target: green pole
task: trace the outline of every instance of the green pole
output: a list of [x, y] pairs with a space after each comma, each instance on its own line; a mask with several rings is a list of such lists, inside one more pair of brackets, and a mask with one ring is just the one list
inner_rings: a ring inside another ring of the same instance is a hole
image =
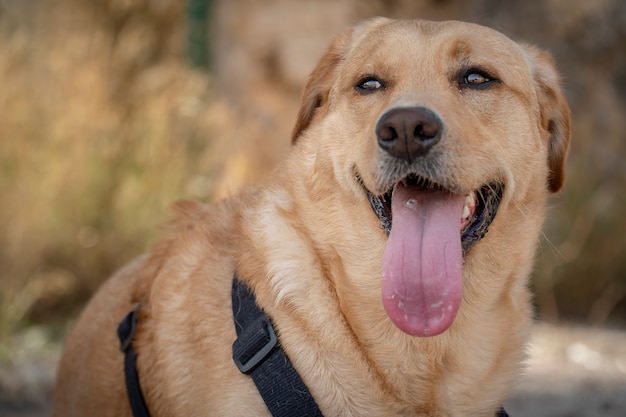
[[211, 47], [209, 41], [209, 28], [213, 0], [188, 0], [187, 9], [187, 56], [191, 65], [194, 67], [209, 70], [211, 66]]

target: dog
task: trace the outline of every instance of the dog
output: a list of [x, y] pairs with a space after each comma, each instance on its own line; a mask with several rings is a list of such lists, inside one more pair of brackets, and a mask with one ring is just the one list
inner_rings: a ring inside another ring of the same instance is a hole
[[139, 385], [151, 416], [267, 416], [271, 413], [250, 376], [239, 371], [232, 358], [236, 334], [232, 305], [234, 276], [253, 294], [257, 305], [270, 319], [281, 348], [324, 416], [494, 416], [511, 392], [522, 370], [533, 315], [528, 283], [548, 197], [562, 188], [570, 139], [570, 112], [551, 56], [533, 46], [518, 44], [493, 29], [469, 23], [376, 18], [351, 28], [337, 36], [308, 79], [294, 129], [290, 153], [261, 188], [248, 190], [214, 205], [182, 201], [168, 236], [108, 280], [89, 302], [68, 339], [60, 364], [54, 399], [54, 416], [131, 416], [116, 328], [129, 311], [136, 310], [136, 331], [132, 339]]

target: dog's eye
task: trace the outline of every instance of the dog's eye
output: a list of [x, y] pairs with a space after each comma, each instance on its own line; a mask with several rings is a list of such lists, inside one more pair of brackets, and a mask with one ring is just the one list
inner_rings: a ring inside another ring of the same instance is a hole
[[362, 79], [356, 84], [355, 88], [358, 92], [362, 94], [366, 94], [374, 92], [384, 88], [383, 83], [374, 77], [367, 77]]
[[490, 81], [490, 78], [482, 74], [476, 73], [471, 73], [466, 76], [465, 80], [467, 84], [483, 84]]
[[461, 80], [462, 85], [470, 87], [484, 87], [497, 80], [489, 75], [483, 71], [475, 69], [472, 69], [467, 71], [462, 75]]

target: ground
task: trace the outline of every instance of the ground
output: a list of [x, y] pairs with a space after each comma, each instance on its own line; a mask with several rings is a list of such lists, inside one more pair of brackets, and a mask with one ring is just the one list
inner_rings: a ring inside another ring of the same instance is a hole
[[569, 326], [561, 327], [541, 324], [536, 326], [530, 351], [529, 367], [526, 375], [515, 394], [505, 406], [511, 416], [554, 417], [626, 417], [626, 332], [622, 331]]
[[[624, 417], [626, 413], [626, 331], [611, 330], [574, 326], [555, 326], [542, 323], [536, 326], [531, 346], [527, 372], [512, 398], [505, 405], [507, 412], [513, 417]], [[31, 329], [18, 337], [15, 342], [16, 349], [9, 360], [0, 363], [0, 417], [44, 417], [50, 414], [55, 369], [60, 348], [49, 343], [40, 329]]]

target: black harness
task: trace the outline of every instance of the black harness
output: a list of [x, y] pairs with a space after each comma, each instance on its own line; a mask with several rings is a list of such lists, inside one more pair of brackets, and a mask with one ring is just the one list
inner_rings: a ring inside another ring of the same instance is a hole
[[[258, 306], [254, 294], [235, 277], [232, 288], [232, 306], [237, 338], [232, 347], [233, 359], [240, 372], [251, 376], [273, 417], [324, 417], [308, 389], [297, 373], [284, 351], [281, 347], [270, 319]], [[132, 340], [136, 331], [137, 321], [135, 307], [119, 325], [117, 331], [121, 349], [124, 354], [124, 369], [126, 386], [133, 417], [150, 417], [141, 389], [136, 364], [136, 355], [132, 346]], [[502, 407], [496, 414], [496, 417], [509, 417]]]
[[150, 417], [141, 389], [139, 382], [139, 378], [136, 366], [136, 355], [132, 346], [132, 340], [136, 331], [137, 322], [136, 313], [139, 308], [135, 308], [125, 317], [119, 325], [117, 331], [118, 337], [120, 341], [120, 347], [124, 355], [124, 367], [125, 381], [131, 409], [133, 417]]
[[254, 294], [241, 282], [236, 277], [233, 281], [232, 296], [232, 303], [236, 332], [238, 337], [233, 346], [233, 358], [240, 371], [251, 376], [264, 401], [274, 417], [291, 417], [295, 416], [310, 417], [324, 417], [308, 389], [296, 371], [279, 343], [270, 318], [257, 306]]

